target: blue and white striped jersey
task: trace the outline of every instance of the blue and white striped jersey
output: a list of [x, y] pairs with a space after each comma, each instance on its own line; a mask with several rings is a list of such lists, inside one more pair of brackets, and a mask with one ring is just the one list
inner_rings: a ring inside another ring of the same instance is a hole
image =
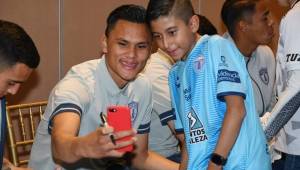
[[236, 141], [228, 157], [227, 163], [223, 169], [237, 170], [248, 169], [262, 169], [266, 170], [271, 169], [271, 164], [270, 159], [266, 145], [266, 140], [255, 109], [255, 105], [251, 81], [247, 72], [244, 59], [242, 55], [232, 43], [218, 36], [203, 36], [197, 43], [191, 52], [188, 56], [186, 61], [177, 63], [171, 70], [169, 80], [172, 102], [176, 116], [175, 126], [177, 131], [184, 131], [189, 160], [187, 169], [192, 170], [207, 169], [208, 162], [218, 140], [226, 110], [226, 104], [223, 96], [234, 95], [242, 96], [244, 99], [246, 114]]

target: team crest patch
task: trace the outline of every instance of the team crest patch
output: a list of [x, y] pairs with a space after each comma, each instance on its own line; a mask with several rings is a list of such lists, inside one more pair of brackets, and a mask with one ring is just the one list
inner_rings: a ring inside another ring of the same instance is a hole
[[134, 122], [137, 116], [138, 110], [138, 103], [133, 101], [134, 102], [129, 103], [128, 106], [130, 108], [131, 112], [131, 118], [132, 124]]
[[205, 131], [204, 127], [202, 123], [195, 112], [193, 108], [192, 107], [190, 114], [189, 112], [187, 116], [189, 120], [190, 136], [190, 144], [202, 142], [206, 140], [208, 140], [208, 138]]
[[205, 61], [204, 56], [201, 55], [194, 61], [193, 66], [195, 72], [198, 73], [201, 71], [204, 66]]
[[260, 79], [261, 79], [264, 84], [268, 85], [269, 81], [269, 77], [268, 73], [267, 68], [263, 68], [259, 70]]

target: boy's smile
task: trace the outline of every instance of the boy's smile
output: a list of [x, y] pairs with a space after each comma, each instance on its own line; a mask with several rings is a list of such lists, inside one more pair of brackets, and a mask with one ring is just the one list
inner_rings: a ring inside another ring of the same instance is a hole
[[152, 31], [153, 37], [157, 44], [159, 48], [160, 48], [164, 51], [176, 61], [180, 60], [186, 56], [193, 47], [197, 40], [197, 35], [196, 31], [197, 31], [199, 24], [198, 24], [199, 22], [195, 23], [197, 24], [196, 27], [193, 22], [193, 16], [190, 20], [189, 23], [185, 23], [182, 19], [174, 16], [162, 16], [157, 19], [152, 21], [151, 24]]

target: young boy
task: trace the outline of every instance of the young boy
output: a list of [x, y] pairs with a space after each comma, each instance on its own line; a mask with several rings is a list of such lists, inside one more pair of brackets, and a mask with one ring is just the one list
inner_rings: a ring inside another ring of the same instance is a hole
[[254, 99], [251, 81], [247, 72], [244, 59], [241, 53], [229, 42], [218, 36], [205, 36], [201, 37], [196, 33], [198, 28], [199, 22], [198, 18], [194, 13], [190, 0], [150, 0], [147, 10], [147, 20], [151, 26], [154, 38], [160, 48], [173, 58], [177, 62], [170, 71], [169, 80], [169, 84], [171, 91], [171, 97], [176, 117], [175, 127], [177, 132], [184, 132], [184, 136], [186, 144], [182, 152], [188, 154], [183, 156], [181, 169], [197, 170], [202, 169], [271, 169], [271, 165], [269, 155], [267, 151], [266, 142], [255, 108]]

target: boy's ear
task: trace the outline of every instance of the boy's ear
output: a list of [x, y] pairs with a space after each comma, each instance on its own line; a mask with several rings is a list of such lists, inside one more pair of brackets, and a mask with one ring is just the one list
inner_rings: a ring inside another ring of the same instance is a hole
[[196, 33], [198, 31], [199, 27], [199, 17], [197, 15], [193, 15], [190, 19], [189, 22], [189, 26], [193, 33]]
[[107, 37], [105, 36], [103, 36], [102, 41], [102, 53], [107, 53], [108, 49], [107, 51]]

